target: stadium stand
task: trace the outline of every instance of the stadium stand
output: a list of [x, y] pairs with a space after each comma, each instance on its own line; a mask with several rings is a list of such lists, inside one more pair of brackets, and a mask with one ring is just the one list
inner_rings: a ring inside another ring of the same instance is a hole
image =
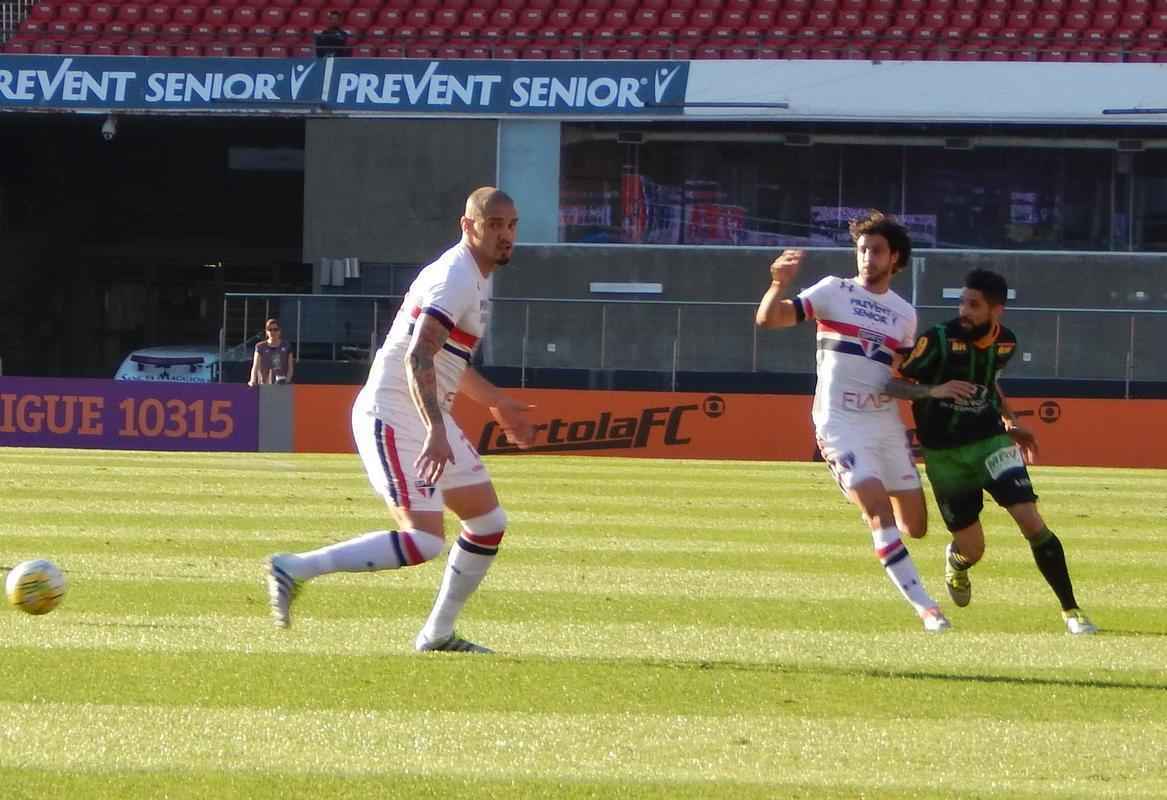
[[314, 57], [313, 34], [324, 28], [328, 11], [342, 11], [356, 57], [583, 59], [833, 59], [1078, 62], [1167, 62], [1167, 0], [155, 0], [44, 0], [28, 7], [3, 46], [8, 53], [176, 56]]

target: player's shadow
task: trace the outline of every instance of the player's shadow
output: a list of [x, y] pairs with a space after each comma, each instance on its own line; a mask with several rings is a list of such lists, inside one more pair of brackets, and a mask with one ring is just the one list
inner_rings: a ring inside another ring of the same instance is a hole
[[209, 627], [208, 625], [193, 623], [153, 623], [143, 622], [139, 623], [121, 622], [111, 622], [75, 621], [66, 624], [78, 627], [119, 628], [162, 629], [197, 629]]
[[[882, 679], [931, 680], [954, 682], [974, 682], [988, 684], [1000, 684], [1030, 687], [1058, 687], [1071, 688], [1167, 691], [1167, 680], [1163, 683], [1128, 682], [1091, 679], [998, 675], [970, 673], [944, 673], [915, 670], [854, 669], [834, 668], [818, 665], [808, 666], [778, 663], [747, 663], [728, 661], [705, 661], [683, 662], [664, 659], [637, 659], [635, 663], [647, 666], [658, 666], [672, 669], [719, 670], [738, 672], [760, 672], [780, 674], [834, 675], [842, 677], [859, 676]], [[625, 660], [595, 659], [594, 663], [628, 664]]]

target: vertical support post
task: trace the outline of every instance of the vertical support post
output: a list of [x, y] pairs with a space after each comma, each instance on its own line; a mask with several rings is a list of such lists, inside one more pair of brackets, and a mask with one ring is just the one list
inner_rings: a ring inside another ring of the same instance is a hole
[[1055, 343], [1054, 366], [1054, 377], [1060, 377], [1061, 334], [1061, 329], [1062, 315], [1058, 312], [1055, 317]]
[[600, 358], [599, 369], [605, 369], [606, 345], [606, 332], [607, 310], [606, 303], [601, 306], [601, 326], [600, 349]]
[[526, 388], [526, 375], [530, 320], [530, 302], [525, 302], [524, 307], [525, 311], [524, 316], [524, 327], [522, 341], [521, 374], [521, 387]]

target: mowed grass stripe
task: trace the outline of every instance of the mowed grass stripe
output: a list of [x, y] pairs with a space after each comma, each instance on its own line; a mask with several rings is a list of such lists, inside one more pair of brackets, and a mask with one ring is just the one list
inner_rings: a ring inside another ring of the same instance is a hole
[[[486, 587], [497, 591], [551, 593], [560, 591], [632, 598], [642, 596], [685, 597], [693, 600], [740, 599], [791, 599], [817, 596], [861, 601], [882, 598], [892, 589], [871, 559], [825, 561], [813, 572], [814, 563], [804, 564], [801, 571], [723, 568], [621, 567], [605, 565], [603, 557], [592, 564], [562, 565], [540, 553], [537, 564], [526, 564], [521, 554], [517, 554], [491, 571]], [[174, 556], [62, 553], [54, 557], [70, 579], [81, 582], [88, 577], [152, 583], [211, 582], [255, 584], [262, 580], [264, 567], [260, 558], [235, 558], [209, 554]], [[1014, 579], [995, 573], [978, 574], [978, 587], [990, 596], [1007, 597], [1016, 602], [1035, 605], [1049, 603], [1049, 591], [1035, 571]], [[364, 573], [340, 573], [319, 580], [319, 585], [392, 581], [395, 588], [435, 587], [440, 580], [441, 560], [423, 566], [371, 575]], [[1114, 598], [1125, 607], [1159, 607], [1163, 601], [1162, 587], [1156, 584], [1090, 580], [1090, 594], [1095, 598]], [[31, 551], [2, 550], [0, 563], [12, 564], [31, 556]], [[941, 578], [932, 577], [935, 590], [942, 591]]]
[[[87, 704], [270, 708], [297, 710], [451, 710], [451, 686], [473, 685], [474, 691], [457, 695], [457, 708], [468, 712], [587, 713], [592, 709], [608, 713], [715, 715], [743, 714], [811, 718], [948, 719], [956, 706], [967, 719], [996, 718], [1021, 721], [1165, 721], [1167, 695], [1147, 690], [1149, 679], [1127, 671], [1118, 676], [1038, 670], [1008, 674], [957, 674], [833, 665], [752, 664], [659, 660], [516, 658], [501, 654], [485, 660], [411, 654], [337, 655], [332, 653], [216, 652], [213, 659], [198, 651], [175, 653], [134, 650], [70, 649], [66, 660], [58, 650], [19, 648], [9, 652], [24, 666], [0, 685], [0, 701]], [[257, 692], [256, 674], [276, 676], [272, 693]], [[84, 676], [115, 672], [121, 680], [94, 683]], [[865, 702], [853, 702], [857, 692]]]
[[[844, 544], [820, 544], [776, 538], [769, 543], [679, 538], [622, 538], [604, 534], [557, 537], [513, 533], [505, 542], [505, 563], [513, 565], [570, 564], [581, 566], [608, 565], [616, 554], [622, 566], [674, 569], [703, 568], [861, 575], [880, 570], [867, 544], [861, 540]], [[272, 552], [311, 550], [338, 541], [335, 535], [315, 541], [306, 540], [302, 531], [290, 539], [288, 534], [267, 531], [175, 530], [104, 529], [87, 534], [64, 528], [25, 530], [24, 535], [5, 534], [0, 526], [0, 538], [21, 543], [21, 551], [0, 551], [0, 564], [32, 553], [47, 554], [64, 561], [108, 553], [115, 540], [118, 554], [164, 558], [178, 550], [195, 559], [259, 559]], [[1083, 567], [1090, 581], [1123, 581], [1133, 568], [1144, 569], [1162, 547], [1152, 541], [1121, 549], [1077, 542], [1064, 542], [1072, 552], [1072, 563]], [[1012, 540], [994, 545], [973, 575], [1038, 576], [1030, 548], [1022, 542]], [[938, 542], [913, 543], [908, 546], [923, 573], [942, 563], [943, 555]], [[1167, 565], [1151, 565], [1151, 570], [1167, 578]], [[457, 535], [447, 535], [448, 546]]]
[[[563, 714], [378, 711], [298, 711], [267, 709], [0, 703], [0, 764], [7, 767], [107, 771], [174, 769], [332, 775], [439, 773], [490, 778], [596, 780], [613, 783], [644, 781], [770, 783], [838, 784], [840, 773], [856, 787], [995, 792], [1006, 790], [1067, 792], [1153, 796], [1167, 779], [1167, 767], [1159, 757], [1167, 743], [1167, 724], [1100, 722], [1068, 726], [1057, 723], [979, 720], [977, 737], [943, 722], [916, 720], [908, 731], [901, 720], [809, 719], [747, 715], [718, 717], [633, 714]], [[1089, 751], [1099, 740], [1126, 741], [1128, 746], [1107, 754], [1105, 765], [1064, 755]], [[989, 768], [985, 774], [933, 768], [962, 758]], [[450, 758], [467, 747], [469, 741], [476, 758]]]
[[[1060, 631], [1045, 634], [983, 633], [962, 632], [940, 637], [925, 636], [914, 623], [907, 630], [874, 632], [801, 629], [770, 630], [744, 627], [703, 625], [509, 622], [466, 623], [485, 633], [490, 645], [500, 652], [519, 657], [641, 661], [730, 662], [747, 664], [848, 665], [870, 669], [923, 670], [938, 669], [966, 671], [1077, 670], [1108, 672], [1158, 670], [1167, 660], [1167, 638], [1126, 636], [1074, 638]], [[266, 616], [86, 615], [76, 620], [63, 614], [45, 623], [13, 614], [0, 615], [0, 648], [37, 646], [58, 649], [133, 649], [152, 652], [330, 653], [340, 655], [398, 655], [412, 652], [412, 640], [423, 620], [419, 616], [341, 619], [299, 615], [291, 631], [274, 630]]]

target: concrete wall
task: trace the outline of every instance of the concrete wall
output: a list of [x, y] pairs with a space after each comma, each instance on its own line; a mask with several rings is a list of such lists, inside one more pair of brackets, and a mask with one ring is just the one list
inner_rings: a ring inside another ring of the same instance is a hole
[[[572, 246], [523, 246], [497, 279], [491, 363], [516, 366], [524, 362], [523, 339], [527, 340], [525, 363], [529, 366], [647, 369], [716, 370], [814, 371], [814, 352], [811, 326], [780, 332], [755, 331], [752, 325], [753, 307], [770, 282], [767, 267], [775, 252], [743, 248], [632, 248]], [[1082, 308], [1167, 310], [1167, 256], [1092, 254], [964, 253], [932, 250], [918, 252], [914, 299], [918, 305], [945, 305], [945, 309], [921, 309], [920, 327], [951, 318], [955, 301], [943, 298], [944, 288], [960, 288], [964, 273], [979, 265], [1003, 272], [1018, 294], [1006, 319], [1021, 339], [1021, 353], [1009, 370], [1015, 377], [1125, 378], [1129, 364], [1135, 380], [1167, 380], [1167, 360], [1157, 356], [1158, 344], [1167, 338], [1167, 315], [1079, 313]], [[853, 254], [846, 249], [812, 250], [799, 284], [806, 287], [827, 274], [854, 274]], [[507, 303], [507, 297], [604, 300], [625, 299], [743, 303], [737, 306], [622, 305], [618, 303]], [[660, 295], [598, 295], [588, 289], [590, 281], [661, 283]], [[903, 272], [892, 287], [909, 300], [913, 297], [913, 275]], [[1020, 311], [1022, 306], [1064, 309], [1060, 313]]]
[[365, 261], [425, 263], [459, 238], [458, 220], [467, 194], [478, 186], [494, 184], [497, 177], [497, 121], [489, 120], [345, 119], [315, 119], [307, 121], [305, 162], [304, 261], [316, 264], [321, 257], [357, 257]]

